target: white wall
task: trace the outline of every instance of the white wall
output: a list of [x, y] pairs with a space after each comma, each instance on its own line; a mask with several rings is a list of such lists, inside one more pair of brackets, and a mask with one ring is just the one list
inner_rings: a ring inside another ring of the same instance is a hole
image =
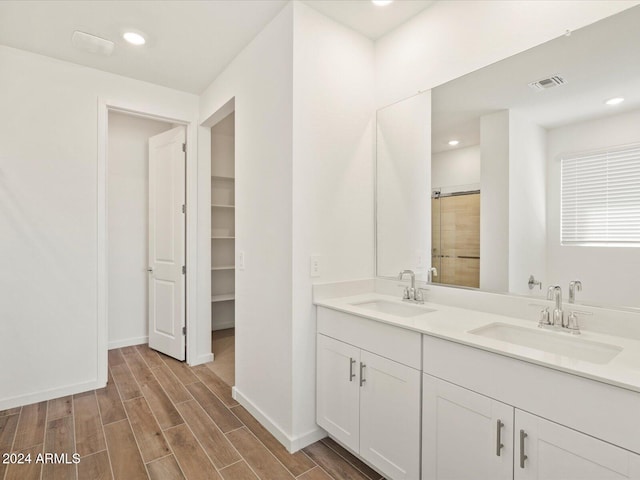
[[431, 184], [432, 188], [443, 188], [447, 191], [452, 191], [452, 189], [446, 187], [471, 186], [480, 184], [481, 176], [481, 161], [480, 144], [462, 148], [454, 148], [449, 151], [444, 151], [432, 154], [431, 165]]
[[420, 279], [426, 279], [426, 268], [431, 265], [431, 150], [431, 92], [427, 91], [377, 111], [376, 152], [376, 220], [377, 276], [396, 277], [404, 269], [412, 269]]
[[172, 118], [194, 117], [197, 106], [196, 96], [2, 46], [0, 50], [0, 170], [0, 226], [3, 247], [0, 251], [0, 319], [0, 365], [12, 367], [0, 369], [0, 409], [94, 388], [102, 383], [98, 377], [97, 262], [97, 219], [98, 97], [102, 96], [142, 106], [152, 106], [172, 113]]
[[533, 274], [537, 280], [547, 284], [546, 267], [546, 133], [543, 128], [531, 122], [518, 111], [510, 110], [509, 115], [509, 226], [509, 286], [508, 291], [512, 293], [540, 295], [540, 289], [530, 290], [528, 286], [529, 275]]
[[109, 348], [146, 342], [148, 337], [148, 274], [146, 270], [148, 263], [148, 138], [171, 128], [171, 124], [110, 111], [108, 121], [108, 249], [108, 309], [109, 313], [108, 332]]
[[480, 120], [481, 154], [481, 178], [480, 245], [480, 289], [501, 292], [508, 292], [509, 255], [509, 110], [503, 110], [498, 112], [482, 116]]
[[[321, 282], [373, 276], [373, 42], [297, 2], [288, 5], [207, 89], [201, 98], [201, 118], [204, 122], [231, 99], [235, 97], [236, 138], [236, 252], [245, 251], [246, 269], [236, 272], [236, 395], [288, 448], [297, 449], [324, 435], [315, 423], [315, 376], [315, 328], [315, 314], [311, 301], [310, 255], [321, 256]], [[209, 174], [201, 170], [201, 181]]]
[[[239, 400], [276, 433], [283, 432], [278, 438], [285, 443], [292, 430], [292, 222], [293, 55], [293, 4], [288, 4], [233, 61], [200, 97], [200, 116], [202, 124], [231, 100], [235, 98], [236, 252], [245, 251], [246, 269], [236, 271], [236, 381], [235, 390]], [[208, 209], [198, 211], [199, 246], [210, 248], [210, 214]], [[210, 185], [210, 162], [201, 162], [199, 166], [199, 203], [209, 200], [206, 191]], [[199, 152], [202, 158], [208, 158], [210, 147], [210, 128], [199, 128]], [[210, 305], [200, 303], [198, 313], [199, 330], [211, 329]], [[200, 262], [198, 279], [210, 277], [210, 264]]]
[[[293, 308], [292, 316], [293, 408], [292, 434], [302, 445], [319, 434], [315, 421], [315, 309], [312, 304], [312, 283], [373, 277], [373, 151], [374, 145], [373, 42], [324, 16], [304, 4], [296, 2], [294, 6], [293, 173]], [[310, 258], [312, 254], [321, 257], [321, 277], [310, 279]]]
[[640, 142], [640, 111], [632, 112], [574, 124], [549, 130], [547, 134], [547, 183], [548, 187], [547, 208], [547, 228], [548, 232], [547, 247], [547, 266], [549, 283], [560, 284], [565, 290], [571, 280], [581, 280], [583, 284], [583, 292], [577, 292], [577, 301], [608, 305], [622, 305], [640, 307], [640, 297], [638, 293], [638, 271], [637, 267], [640, 263], [640, 247], [604, 247], [560, 246], [560, 159], [563, 154], [572, 153]]
[[639, 3], [638, 1], [610, 0], [597, 0], [578, 2], [570, 0], [460, 0], [436, 2], [405, 24], [376, 41], [376, 105], [380, 107], [433, 87], [562, 35], [568, 30], [574, 30], [616, 13]]

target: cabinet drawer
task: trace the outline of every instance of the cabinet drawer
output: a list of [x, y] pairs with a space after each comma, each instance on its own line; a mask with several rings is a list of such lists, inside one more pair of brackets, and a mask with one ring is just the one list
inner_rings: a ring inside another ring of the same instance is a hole
[[317, 306], [317, 332], [377, 354], [384, 357], [419, 370], [421, 366], [421, 334], [416, 332], [369, 319]]
[[587, 434], [640, 454], [640, 394], [596, 381], [442, 339], [423, 335], [423, 372], [437, 377]]

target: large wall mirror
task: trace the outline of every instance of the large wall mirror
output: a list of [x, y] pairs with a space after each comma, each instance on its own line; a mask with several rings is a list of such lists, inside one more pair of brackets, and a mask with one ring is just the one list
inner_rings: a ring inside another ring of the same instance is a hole
[[433, 283], [544, 297], [548, 285], [560, 284], [566, 292], [571, 281], [581, 281], [582, 289], [576, 291], [576, 303], [640, 308], [640, 9], [639, 5], [586, 27], [377, 111], [376, 208], [376, 272], [379, 277], [396, 277], [400, 270], [411, 269], [424, 281], [432, 266], [438, 271]]

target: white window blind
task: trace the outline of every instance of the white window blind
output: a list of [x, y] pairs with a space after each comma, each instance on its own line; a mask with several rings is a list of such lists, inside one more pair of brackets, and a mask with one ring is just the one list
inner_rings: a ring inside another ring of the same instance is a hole
[[561, 244], [568, 245], [631, 246], [640, 244], [640, 144], [584, 154], [568, 156], [561, 159]]

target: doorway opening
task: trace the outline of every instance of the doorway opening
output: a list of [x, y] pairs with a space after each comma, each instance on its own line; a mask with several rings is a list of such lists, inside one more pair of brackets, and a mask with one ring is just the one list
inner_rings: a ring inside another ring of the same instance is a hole
[[109, 349], [147, 343], [154, 349], [180, 360], [186, 359], [186, 163], [186, 127], [167, 120], [108, 108], [106, 112], [106, 227], [106, 281], [107, 340]]
[[236, 216], [235, 193], [235, 112], [231, 111], [211, 127], [211, 321], [213, 362], [209, 367], [229, 386], [235, 385], [235, 316], [236, 294], [235, 282], [236, 278], [235, 223]]

